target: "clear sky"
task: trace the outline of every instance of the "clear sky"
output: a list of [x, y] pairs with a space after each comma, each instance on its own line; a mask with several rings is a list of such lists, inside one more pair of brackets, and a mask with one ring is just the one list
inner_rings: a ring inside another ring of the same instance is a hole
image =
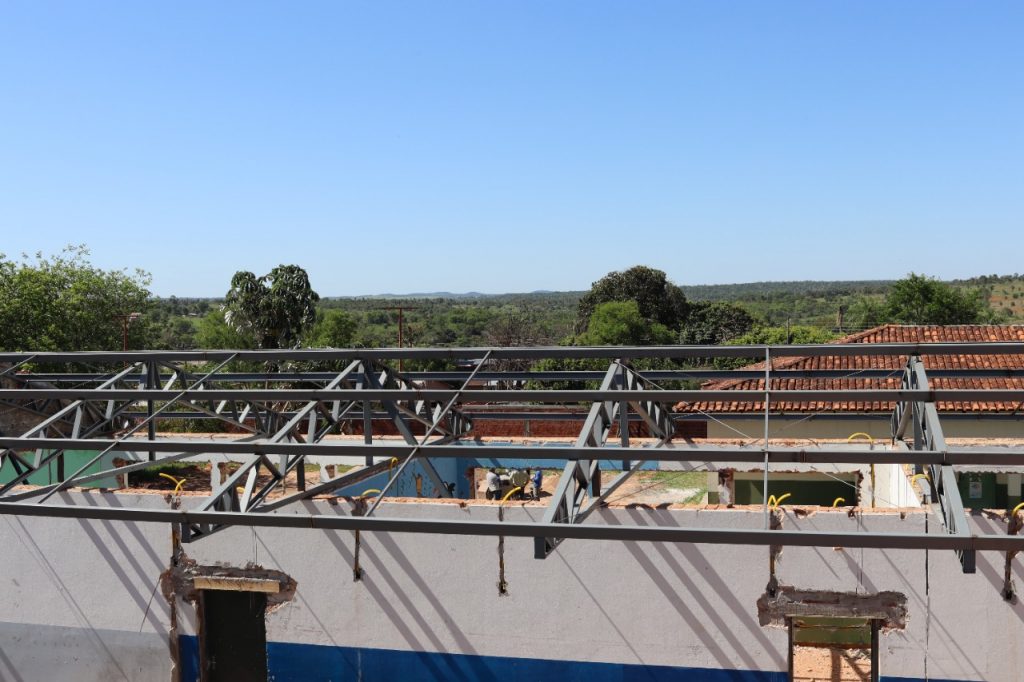
[[947, 278], [1024, 270], [1024, 2], [841, 2], [382, 2], [6, 2], [0, 9], [0, 253], [53, 252], [68, 243], [86, 243], [102, 268], [146, 268], [158, 295], [222, 295], [236, 269], [264, 273], [281, 262], [303, 265], [321, 296], [444, 290], [490, 292], [581, 289], [610, 270], [645, 264], [663, 269], [679, 284], [802, 279], [896, 278], [912, 270]]

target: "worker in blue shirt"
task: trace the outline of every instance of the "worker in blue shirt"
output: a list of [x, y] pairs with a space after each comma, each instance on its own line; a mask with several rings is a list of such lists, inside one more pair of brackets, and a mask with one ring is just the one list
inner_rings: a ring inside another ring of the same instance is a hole
[[533, 486], [533, 496], [535, 500], [539, 500], [541, 496], [543, 473], [541, 469], [537, 469], [533, 474], [531, 479]]

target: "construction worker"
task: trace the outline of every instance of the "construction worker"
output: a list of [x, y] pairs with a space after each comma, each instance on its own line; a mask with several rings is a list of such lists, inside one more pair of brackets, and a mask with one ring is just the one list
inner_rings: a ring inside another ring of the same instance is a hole
[[485, 478], [486, 482], [486, 499], [490, 500], [498, 498], [500, 489], [500, 479], [496, 472], [495, 468], [491, 467], [488, 471]]
[[541, 469], [538, 468], [533, 474], [531, 479], [533, 486], [533, 496], [535, 500], [539, 500], [541, 496], [542, 488], [543, 473]]

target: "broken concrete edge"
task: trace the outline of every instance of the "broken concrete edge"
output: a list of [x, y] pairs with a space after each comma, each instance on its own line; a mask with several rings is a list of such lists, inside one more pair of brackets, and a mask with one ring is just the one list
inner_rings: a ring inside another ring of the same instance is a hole
[[[199, 564], [182, 552], [176, 564], [163, 572], [160, 578], [161, 592], [169, 602], [176, 596], [186, 602], [197, 603], [204, 584], [241, 585], [246, 581], [266, 587], [267, 583], [275, 583], [276, 587], [271, 593], [264, 589], [257, 590], [267, 592], [267, 614], [271, 613], [286, 603], [294, 599], [298, 583], [285, 573], [274, 569], [268, 569], [251, 562], [242, 567], [223, 565], [204, 566]], [[213, 589], [227, 589], [225, 586]]]
[[764, 593], [757, 601], [758, 617], [760, 626], [787, 627], [791, 618], [797, 617], [860, 618], [880, 621], [879, 625], [884, 630], [902, 630], [906, 628], [907, 614], [907, 596], [890, 590], [871, 594], [847, 592], [801, 590], [792, 586], [779, 585], [774, 596]]
[[[266, 594], [266, 616], [294, 600], [297, 589], [297, 581], [281, 571], [265, 568], [251, 562], [244, 567], [221, 565], [204, 566], [187, 556], [182, 549], [176, 531], [172, 537], [174, 548], [170, 567], [161, 573], [159, 580], [160, 591], [170, 608], [170, 626], [168, 630], [168, 645], [171, 658], [171, 682], [179, 682], [181, 673], [178, 628], [178, 601], [190, 604], [195, 610], [197, 623], [202, 623], [202, 601], [200, 597], [205, 585], [222, 585], [214, 589], [233, 589], [229, 585], [260, 585], [263, 589], [256, 590]], [[277, 587], [271, 591], [268, 587], [269, 582]]]

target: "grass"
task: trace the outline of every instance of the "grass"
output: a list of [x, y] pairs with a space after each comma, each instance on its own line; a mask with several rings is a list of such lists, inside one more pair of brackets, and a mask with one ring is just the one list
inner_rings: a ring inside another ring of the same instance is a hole
[[[701, 502], [708, 490], [707, 481], [707, 472], [701, 471], [640, 471], [634, 475], [642, 492], [654, 492], [658, 490], [677, 489], [695, 489], [695, 492], [686, 498], [674, 502], [688, 504]], [[602, 472], [613, 477], [621, 472], [604, 470]]]
[[[354, 468], [353, 465], [336, 464], [335, 467], [336, 471], [336, 475], [344, 473]], [[321, 465], [319, 464], [315, 464], [305, 463], [304, 468], [307, 473], [319, 472]]]
[[160, 464], [129, 474], [130, 484], [170, 482], [162, 478], [160, 474], [166, 474], [178, 478], [187, 477], [186, 474], [197, 474], [209, 472], [209, 465], [201, 462], [187, 462], [179, 461]]
[[989, 299], [990, 306], [995, 310], [1006, 311], [1010, 314], [1012, 322], [1024, 320], [1024, 280], [1011, 280], [996, 283], [992, 285], [991, 293]]

